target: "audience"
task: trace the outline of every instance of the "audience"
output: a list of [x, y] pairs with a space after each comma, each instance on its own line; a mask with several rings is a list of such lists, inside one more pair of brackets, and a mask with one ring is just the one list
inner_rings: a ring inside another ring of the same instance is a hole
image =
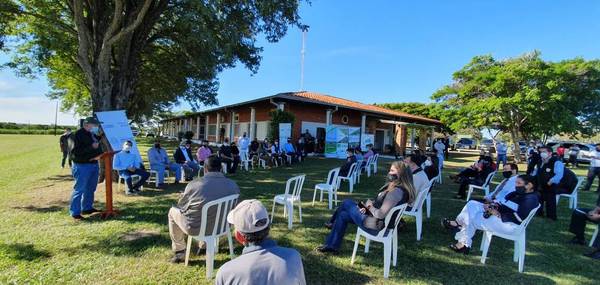
[[160, 142], [157, 140], [154, 145], [155, 146], [148, 149], [147, 155], [150, 165], [150, 169], [156, 171], [157, 175], [157, 180], [159, 187], [162, 187], [164, 183], [165, 170], [171, 171], [175, 176], [175, 184], [178, 184], [181, 176], [181, 167], [177, 164], [170, 161], [168, 157], [167, 153], [165, 149], [161, 148]]
[[269, 148], [270, 150], [270, 154], [271, 158], [270, 160], [272, 164], [275, 163], [277, 163], [277, 161], [282, 162], [283, 156], [283, 154], [279, 146], [278, 140], [276, 138], [273, 143], [271, 143]]
[[541, 161], [541, 159], [538, 148], [532, 143], [534, 142], [532, 142], [528, 151], [527, 167], [526, 174], [531, 176], [535, 168]]
[[349, 172], [352, 165], [352, 164], [356, 163], [356, 157], [355, 157], [353, 149], [349, 148], [346, 151], [346, 153], [347, 157], [345, 162], [341, 167], [339, 172], [339, 176], [347, 177], [347, 176], [351, 174]]
[[205, 160], [210, 156], [212, 155], [212, 149], [211, 149], [207, 140], [204, 140], [202, 144], [199, 149], [198, 149], [196, 154], [198, 163], [201, 165], [204, 165]]
[[422, 157], [419, 155], [415, 153], [408, 155], [404, 158], [404, 162], [410, 169], [412, 173], [413, 177], [413, 185], [416, 191], [428, 191], [427, 186], [429, 182], [427, 175], [420, 166], [423, 162], [422, 161]]
[[429, 180], [433, 179], [439, 175], [439, 160], [438, 155], [434, 154], [426, 157], [426, 159], [424, 162], [422, 167], [425, 172], [426, 173]]
[[580, 151], [580, 148], [576, 145], [578, 144], [574, 144], [567, 150], [569, 151], [565, 150], [565, 156], [567, 156], [567, 159], [565, 159], [565, 166], [567, 166], [570, 164], [574, 166], [574, 167], [578, 167], [578, 163], [577, 158]]
[[228, 138], [225, 138], [218, 152], [218, 156], [219, 156], [222, 162], [226, 163], [227, 171], [227, 173], [231, 173], [232, 174], [236, 172], [239, 162], [240, 162], [239, 157], [239, 150], [238, 152], [238, 156], [234, 155], [232, 147], [229, 145], [229, 141]]
[[484, 201], [489, 203], [493, 202], [502, 201], [507, 195], [515, 190], [515, 185], [518, 173], [518, 165], [513, 163], [503, 165], [503, 170], [502, 174], [504, 178], [500, 183], [495, 189], [495, 190], [484, 197]]
[[444, 156], [444, 152], [446, 148], [446, 146], [443, 141], [443, 139], [439, 138], [441, 139], [436, 140], [435, 145], [434, 143], [434, 148], [438, 156], [439, 163], [440, 169], [443, 168]]
[[261, 145], [255, 137], [250, 144], [249, 149], [249, 159], [254, 159], [255, 156], [258, 155], [259, 150], [261, 146]]
[[175, 162], [181, 166], [184, 170], [185, 174], [185, 180], [190, 181], [197, 176], [200, 168], [199, 164], [194, 160], [191, 149], [191, 141], [187, 140], [181, 142], [179, 148], [176, 149], [174, 153], [174, 158]]
[[[585, 245], [584, 235], [587, 221], [589, 221], [596, 224], [600, 223], [600, 200], [594, 209], [584, 208], [578, 208], [573, 211], [570, 224], [569, 231], [575, 235], [570, 242], [571, 244]], [[584, 255], [593, 259], [600, 259], [600, 237], [597, 237], [592, 245], [593, 249], [591, 252], [584, 254]]]
[[[348, 223], [354, 224], [369, 233], [376, 235], [384, 226], [384, 220], [390, 210], [399, 205], [406, 203], [412, 203], [416, 197], [417, 193], [413, 185], [412, 174], [409, 168], [404, 162], [398, 161], [392, 163], [387, 178], [387, 183], [379, 189], [380, 191], [375, 200], [367, 200], [364, 204], [364, 208], [355, 202], [349, 199], [344, 200], [339, 208], [338, 207], [328, 223], [324, 225], [332, 230], [327, 237], [324, 245], [320, 246], [316, 250], [323, 253], [330, 253], [337, 254], [341, 245]], [[395, 217], [390, 217], [393, 222]]]
[[501, 162], [503, 166], [507, 164], [507, 152], [508, 148], [506, 144], [504, 142], [500, 141], [496, 143], [497, 162], [497, 166], [500, 167]]
[[269, 216], [267, 211], [260, 201], [254, 199], [241, 201], [227, 216], [227, 221], [233, 225], [235, 239], [245, 247], [239, 257], [225, 263], [218, 271], [215, 280], [215, 284], [220, 285], [254, 284], [269, 285], [295, 284], [302, 285], [306, 284], [301, 255], [294, 249], [277, 246], [276, 242], [269, 237], [270, 225]]
[[590, 159], [590, 167], [588, 171], [585, 188], [584, 186], [584, 191], [590, 191], [593, 182], [595, 177], [598, 177], [599, 181], [598, 182], [598, 186], [596, 191], [599, 193], [598, 203], [600, 206], [600, 143], [597, 143], [594, 150], [591, 151], [589, 155], [585, 155], [583, 156]]
[[472, 244], [472, 239], [477, 230], [487, 230], [507, 235], [513, 233], [521, 222], [526, 219], [530, 212], [539, 205], [539, 200], [538, 195], [535, 191], [535, 179], [526, 175], [521, 175], [516, 180], [515, 185], [515, 191], [509, 194], [501, 201], [489, 203], [483, 203], [471, 200], [465, 205], [460, 213], [455, 220], [444, 219], [441, 224], [446, 228], [455, 232], [455, 238], [457, 243], [449, 245], [451, 249], [459, 253], [468, 254]]
[[[212, 156], [205, 161], [204, 172], [204, 176], [197, 179], [189, 183], [182, 194], [176, 206], [171, 207], [168, 213], [169, 229], [174, 255], [170, 262], [175, 263], [179, 263], [185, 261], [186, 235], [196, 235], [200, 234], [200, 230], [203, 206], [207, 203], [230, 195], [239, 194], [240, 192], [239, 188], [235, 182], [225, 177], [221, 172], [221, 162], [218, 157]], [[208, 211], [207, 232], [212, 231], [217, 214], [217, 210], [213, 208]]]
[[[149, 173], [143, 169], [143, 164], [140, 155], [136, 153], [130, 152], [133, 145], [132, 141], [126, 141], [123, 145], [122, 150], [116, 154], [115, 154], [113, 162], [113, 169], [118, 171], [119, 175], [124, 178], [128, 188], [126, 192], [127, 195], [134, 195], [140, 191], [140, 187], [144, 184], [149, 177]], [[135, 185], [132, 182], [132, 175], [138, 175], [140, 178]]]
[[286, 143], [285, 143], [283, 147], [284, 149], [284, 154], [286, 157], [286, 161], [288, 157], [289, 159], [289, 163], [291, 164], [296, 160], [297, 156], [296, 148], [294, 146], [292, 142], [291, 138], [288, 138]]
[[545, 203], [546, 217], [555, 221], [557, 220], [556, 211], [556, 194], [570, 194], [577, 183], [577, 176], [569, 169], [564, 167], [564, 165], [557, 156], [553, 156], [549, 147], [545, 146], [539, 148], [541, 160], [533, 172], [533, 176], [537, 176], [537, 184], [540, 189], [542, 197], [542, 206], [537, 213], [542, 217], [544, 214], [544, 205]]
[[479, 160], [471, 166], [465, 169], [455, 176], [450, 176], [451, 179], [455, 179], [455, 183], [456, 182], [460, 184], [458, 192], [455, 198], [460, 199], [465, 199], [468, 188], [470, 184], [481, 186], [485, 181], [489, 174], [493, 172], [495, 169], [492, 164], [492, 160], [491, 157], [483, 155], [485, 156], [481, 156]]

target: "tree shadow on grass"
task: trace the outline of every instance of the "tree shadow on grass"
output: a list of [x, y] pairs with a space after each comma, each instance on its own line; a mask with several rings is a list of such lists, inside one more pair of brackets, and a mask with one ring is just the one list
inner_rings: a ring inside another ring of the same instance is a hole
[[68, 204], [65, 203], [64, 205], [51, 205], [39, 206], [31, 205], [23, 206], [19, 206], [11, 207], [14, 209], [27, 211], [31, 212], [46, 213], [57, 212], [64, 211], [67, 207], [68, 209]]
[[73, 176], [70, 174], [66, 174], [62, 175], [56, 175], [45, 178], [45, 180], [50, 181], [73, 181]]
[[141, 256], [149, 249], [170, 247], [170, 240], [166, 235], [156, 231], [146, 231], [142, 230], [140, 231], [129, 232], [118, 236], [97, 240], [94, 244], [86, 244], [84, 248], [76, 249], [83, 251], [95, 251], [116, 256]]
[[33, 244], [16, 243], [8, 244], [2, 243], [0, 246], [0, 256], [5, 256], [12, 260], [19, 261], [38, 261], [36, 260], [51, 258], [51, 253], [45, 250], [36, 249]]

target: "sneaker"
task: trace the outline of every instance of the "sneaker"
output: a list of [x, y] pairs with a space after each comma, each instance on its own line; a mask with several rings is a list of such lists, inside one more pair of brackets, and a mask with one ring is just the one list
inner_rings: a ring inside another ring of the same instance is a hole
[[84, 217], [80, 215], [76, 215], [72, 216], [73, 219], [77, 221], [85, 220], [84, 219]]
[[100, 212], [101, 212], [100, 210], [93, 208], [89, 210], [82, 211], [82, 214], [88, 215], [93, 213]]
[[181, 263], [185, 261], [185, 250], [183, 250], [181, 251], [175, 252], [174, 256], [170, 259], [170, 262], [173, 263], [178, 264], [176, 263]]

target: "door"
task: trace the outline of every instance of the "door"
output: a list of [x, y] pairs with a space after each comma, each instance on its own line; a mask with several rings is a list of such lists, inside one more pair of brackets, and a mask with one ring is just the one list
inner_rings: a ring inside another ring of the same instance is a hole
[[374, 148], [380, 152], [384, 149], [385, 132], [382, 130], [377, 130], [375, 131], [374, 144]]

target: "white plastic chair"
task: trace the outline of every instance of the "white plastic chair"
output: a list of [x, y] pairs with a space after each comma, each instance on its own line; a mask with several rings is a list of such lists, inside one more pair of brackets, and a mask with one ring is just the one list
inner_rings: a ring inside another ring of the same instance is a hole
[[474, 189], [479, 189], [484, 190], [486, 197], [489, 193], [489, 186], [492, 180], [496, 173], [496, 171], [494, 171], [489, 174], [488, 175], [482, 186], [475, 185], [471, 184], [469, 186], [466, 200], [469, 201], [470, 199], [470, 197]]
[[[199, 234], [195, 236], [188, 236], [185, 260], [185, 265], [188, 266], [192, 242], [194, 240], [206, 242], [206, 278], [209, 279], [212, 277], [214, 262], [214, 258], [218, 251], [220, 237], [226, 235], [228, 239], [230, 257], [234, 258], [232, 235], [226, 217], [236, 204], [239, 196], [238, 194], [234, 194], [206, 203], [202, 208], [201, 224]], [[209, 218], [209, 209], [211, 214], [211, 219], [214, 214], [214, 219], [209, 220], [213, 225], [212, 231], [208, 231], [207, 225]]]
[[589, 247], [592, 247], [594, 243], [594, 242], [596, 239], [600, 230], [600, 224], [598, 224], [593, 234], [591, 240], [590, 238]]
[[441, 185], [442, 185], [442, 166], [440, 163], [438, 166], [438, 170], [437, 183]]
[[375, 154], [372, 159], [370, 164], [367, 167], [367, 173], [369, 178], [371, 175], [371, 166], [373, 169], [373, 173], [377, 174], [378, 164], [378, 160], [379, 154]]
[[354, 179], [354, 183], [356, 184], [360, 183], [361, 168], [363, 161], [364, 160], [357, 160], [356, 163], [356, 165], [354, 169], [354, 175], [353, 173]]
[[562, 194], [556, 195], [556, 202], [557, 206], [560, 199], [560, 197], [564, 197], [569, 198], [569, 208], [571, 209], [575, 209], [577, 208], [578, 198], [578, 190], [582, 184], [586, 177], [579, 176], [577, 177], [578, 181], [572, 193], [570, 194]]
[[342, 176], [338, 175], [336, 185], [336, 190], [339, 190], [341, 185], [341, 181], [343, 180], [348, 181], [349, 187], [349, 192], [353, 194], [354, 183], [355, 181], [354, 174], [357, 164], [355, 161], [350, 167], [346, 176]]
[[[121, 191], [120, 190], [121, 185], [121, 181], [123, 181], [123, 184], [127, 184], [125, 182], [125, 178], [123, 177], [119, 174], [119, 177], [117, 187], [117, 192]], [[132, 184], [134, 184], [141, 179], [141, 176], [137, 175], [138, 174], [134, 174], [132, 175], [131, 176], [132, 180]], [[143, 190], [143, 186], [144, 185], [140, 186], [140, 190]]]
[[410, 210], [405, 211], [404, 215], [409, 216], [415, 217], [416, 231], [416, 240], [419, 241], [421, 240], [422, 231], [423, 215], [423, 204], [426, 199], [427, 195], [429, 194], [428, 189], [431, 184], [429, 182], [424, 189], [418, 189], [417, 197], [413, 203], [413, 205]]
[[251, 164], [252, 166], [252, 162], [249, 158], [249, 154], [248, 151], [240, 151], [240, 165], [248, 171], [249, 171], [249, 168]]
[[435, 184], [437, 179], [438, 179], [437, 176], [433, 178], [432, 178], [429, 183], [429, 187], [425, 202], [426, 210], [426, 214], [427, 218], [430, 218], [431, 210], [431, 193]]
[[[155, 186], [156, 187], [160, 186], [159, 185], [158, 176], [158, 172], [155, 170], [150, 169], [149, 172], [150, 175], [147, 181], [148, 183], [152, 183], [154, 180]], [[164, 178], [165, 180], [169, 178], [169, 170], [165, 170], [164, 174]]]
[[[394, 267], [397, 263], [397, 253], [398, 249], [397, 234], [397, 226], [405, 211], [407, 203], [391, 208], [385, 219], [384, 228], [379, 231], [377, 235], [373, 235], [365, 231], [358, 226], [351, 260], [351, 264], [354, 264], [356, 254], [360, 241], [361, 235], [366, 238], [364, 253], [369, 253], [370, 240], [383, 243], [384, 245], [384, 278], [389, 278], [390, 262], [391, 260]], [[390, 222], [393, 222], [393, 229], [387, 229]], [[397, 213], [395, 220], [391, 221], [391, 217], [396, 213]]]
[[320, 201], [323, 201], [323, 193], [324, 191], [328, 193], [328, 205], [329, 209], [332, 209], [332, 201], [334, 201], [336, 206], [338, 201], [336, 188], [337, 176], [339, 175], [340, 167], [333, 169], [329, 171], [326, 182], [317, 184], [315, 186], [313, 197], [312, 205], [314, 205], [316, 198], [317, 191], [320, 191]]
[[294, 203], [297, 203], [298, 207], [299, 214], [299, 218], [300, 224], [302, 221], [301, 198], [300, 195], [306, 175], [305, 174], [293, 177], [287, 180], [286, 185], [286, 189], [284, 194], [276, 195], [273, 201], [273, 206], [271, 214], [271, 222], [273, 221], [275, 208], [276, 204], [282, 204], [284, 207], [284, 217], [288, 217], [288, 229], [292, 230], [293, 216], [293, 211]]
[[493, 236], [497, 236], [506, 239], [514, 241], [514, 250], [513, 261], [518, 263], [518, 268], [519, 272], [523, 272], [524, 262], [526, 250], [526, 229], [528, 225], [531, 221], [535, 215], [540, 205], [534, 208], [522, 222], [514, 233], [509, 235], [494, 232], [490, 231], [484, 231], [481, 244], [481, 248], [482, 254], [481, 259], [481, 263], [485, 264], [490, 243]]

